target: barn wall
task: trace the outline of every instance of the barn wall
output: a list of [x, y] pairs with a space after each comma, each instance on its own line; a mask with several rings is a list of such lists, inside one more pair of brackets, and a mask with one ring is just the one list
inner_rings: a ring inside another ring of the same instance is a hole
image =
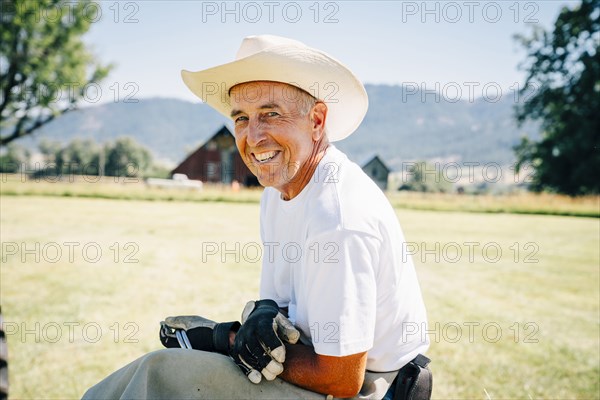
[[[220, 130], [210, 139], [197, 150], [189, 156], [178, 166], [172, 172], [172, 174], [179, 173], [187, 175], [189, 179], [200, 180], [204, 182], [221, 183], [229, 184], [232, 180], [236, 180], [243, 185], [250, 186], [258, 185], [258, 182], [243, 161], [236, 148], [234, 139], [225, 126]], [[223, 157], [230, 158], [224, 162]]]

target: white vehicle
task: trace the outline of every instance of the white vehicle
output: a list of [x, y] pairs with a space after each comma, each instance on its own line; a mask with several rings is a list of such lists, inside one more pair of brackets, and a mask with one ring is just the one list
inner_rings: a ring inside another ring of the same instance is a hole
[[198, 180], [191, 180], [184, 174], [173, 174], [172, 179], [150, 178], [146, 179], [146, 185], [151, 186], [169, 188], [187, 188], [191, 189], [202, 190], [203, 186], [202, 182]]

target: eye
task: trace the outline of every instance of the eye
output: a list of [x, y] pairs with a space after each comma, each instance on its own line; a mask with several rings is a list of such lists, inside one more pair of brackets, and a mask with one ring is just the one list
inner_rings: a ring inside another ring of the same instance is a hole
[[265, 114], [269, 117], [275, 117], [280, 115], [279, 113], [272, 111]]
[[236, 117], [234, 121], [236, 124], [247, 121], [248, 119], [248, 117], [244, 116], [240, 116]]

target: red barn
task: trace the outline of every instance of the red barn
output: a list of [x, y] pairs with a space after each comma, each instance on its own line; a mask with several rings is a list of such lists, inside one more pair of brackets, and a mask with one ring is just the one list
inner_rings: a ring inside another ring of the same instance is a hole
[[241, 184], [247, 186], [259, 186], [258, 181], [245, 164], [239, 154], [236, 147], [234, 137], [225, 125], [222, 128], [190, 155], [171, 172], [171, 175], [180, 173], [186, 175], [190, 179], [199, 180], [204, 182], [231, 184], [234, 179]]

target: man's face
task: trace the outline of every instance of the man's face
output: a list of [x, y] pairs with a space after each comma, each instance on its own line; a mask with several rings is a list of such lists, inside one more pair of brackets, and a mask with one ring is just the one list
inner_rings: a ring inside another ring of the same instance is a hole
[[231, 115], [235, 125], [235, 140], [241, 157], [263, 186], [272, 186], [284, 194], [300, 192], [305, 172], [309, 170], [315, 143], [314, 127], [311, 121], [311, 112], [304, 114], [298, 91], [293, 87], [284, 83], [260, 81], [241, 84], [234, 87], [230, 92], [232, 111]]

